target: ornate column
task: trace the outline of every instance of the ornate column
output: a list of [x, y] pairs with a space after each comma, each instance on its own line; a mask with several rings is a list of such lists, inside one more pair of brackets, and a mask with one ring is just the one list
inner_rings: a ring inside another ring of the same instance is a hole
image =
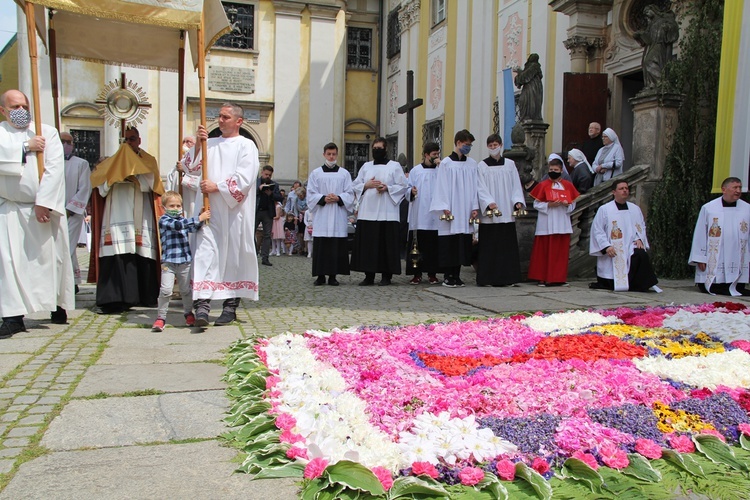
[[571, 71], [580, 73], [587, 72], [600, 72], [602, 65], [603, 49], [606, 45], [607, 16], [613, 5], [613, 0], [552, 0], [549, 4], [555, 12], [561, 12], [569, 17], [569, 26], [567, 32], [568, 38], [563, 43], [570, 52], [571, 62]]

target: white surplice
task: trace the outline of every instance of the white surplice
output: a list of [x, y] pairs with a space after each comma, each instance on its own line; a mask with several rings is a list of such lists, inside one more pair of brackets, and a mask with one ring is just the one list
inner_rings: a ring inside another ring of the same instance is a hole
[[[463, 162], [453, 158], [454, 154], [443, 159], [440, 163], [430, 210], [438, 220], [438, 236], [446, 236], [460, 234], [472, 234], [473, 228], [469, 223], [472, 210], [478, 210], [478, 178], [476, 161], [469, 157], [465, 157]], [[452, 221], [439, 220], [445, 209], [450, 211], [454, 218]]]
[[[512, 160], [505, 158], [503, 165], [488, 165], [487, 160], [480, 161], [477, 168], [479, 184], [478, 194], [481, 217], [481, 224], [511, 223], [515, 221], [513, 214], [516, 203], [521, 203], [526, 209], [525, 197], [516, 165]], [[496, 203], [502, 215], [498, 217], [488, 217], [483, 213], [492, 202]]]
[[66, 210], [71, 213], [68, 217], [69, 246], [74, 275], [75, 283], [80, 285], [81, 281], [80, 270], [76, 253], [76, 249], [82, 232], [86, 208], [92, 191], [90, 180], [91, 172], [88, 161], [76, 156], [71, 156], [69, 160], [65, 160]]
[[[193, 299], [225, 299], [239, 297], [258, 301], [258, 269], [255, 246], [255, 225], [256, 181], [259, 169], [258, 149], [253, 142], [243, 136], [210, 138], [207, 142], [208, 158], [208, 179], [218, 184], [218, 192], [209, 194], [211, 220], [197, 232], [193, 263]], [[196, 195], [193, 216], [198, 217], [203, 209], [203, 196], [199, 191]], [[201, 163], [203, 151], [191, 163], [191, 170]]]
[[157, 260], [159, 249], [157, 229], [152, 198], [150, 194], [153, 190], [154, 184], [154, 174], [136, 174], [137, 184], [131, 181], [117, 182], [112, 186], [106, 181], [97, 187], [101, 196], [105, 198], [105, 206], [102, 217], [98, 257], [108, 257], [125, 254], [136, 254], [152, 260]]
[[[312, 237], [330, 237], [343, 238], [347, 237], [348, 215], [353, 209], [355, 197], [350, 173], [341, 167], [335, 172], [325, 172], [322, 166], [312, 171], [308, 178], [307, 185], [307, 198], [309, 210], [314, 218], [314, 223]], [[336, 203], [327, 203], [319, 206], [319, 201], [329, 194], [334, 194], [340, 197], [343, 205]]]
[[[592, 223], [590, 241], [590, 255], [597, 257], [597, 276], [615, 281], [615, 291], [628, 291], [628, 273], [630, 269], [630, 261], [638, 239], [642, 241], [644, 249], [649, 250], [649, 244], [647, 239], [645, 221], [641, 209], [635, 204], [627, 202], [628, 210], [619, 210], [614, 200], [599, 208]], [[610, 246], [614, 246], [616, 254], [613, 258], [601, 252]]]
[[419, 164], [410, 171], [408, 179], [408, 187], [407, 196], [409, 196], [413, 187], [417, 187], [417, 197], [410, 201], [408, 218], [409, 226], [409, 230], [427, 230], [434, 231], [438, 229], [438, 215], [430, 211], [430, 207], [432, 202], [439, 166], [432, 168], [425, 168], [423, 164]]
[[[700, 211], [695, 228], [689, 261], [690, 265], [696, 266], [695, 283], [705, 283], [707, 290], [714, 283], [727, 283], [735, 285], [729, 289], [739, 295], [735, 286], [740, 283], [748, 283], [750, 276], [748, 268], [750, 261], [750, 249], [748, 243], [748, 237], [750, 225], [750, 204], [738, 199], [735, 207], [724, 207], [720, 197], [703, 205]], [[706, 268], [703, 272], [697, 267], [698, 263], [706, 264]]]
[[[74, 280], [70, 254], [68, 231], [65, 209], [65, 188], [64, 153], [58, 133], [53, 127], [42, 125], [42, 134], [46, 140], [44, 155], [44, 173], [40, 183], [38, 175], [36, 153], [29, 153], [23, 162], [23, 143], [35, 136], [33, 122], [27, 129], [19, 130], [5, 122], [1, 122], [0, 130], [0, 316], [5, 317], [24, 315], [39, 311], [54, 311], [58, 305], [66, 310], [74, 308]], [[38, 223], [34, 209], [35, 204], [51, 209], [49, 223]]]
[[[399, 206], [406, 193], [408, 182], [399, 163], [391, 160], [386, 164], [375, 164], [371, 161], [364, 164], [353, 182], [354, 195], [359, 199], [358, 219], [373, 221], [400, 221], [400, 215]], [[373, 178], [387, 185], [388, 190], [382, 193], [375, 189], [365, 189], [364, 184]]]

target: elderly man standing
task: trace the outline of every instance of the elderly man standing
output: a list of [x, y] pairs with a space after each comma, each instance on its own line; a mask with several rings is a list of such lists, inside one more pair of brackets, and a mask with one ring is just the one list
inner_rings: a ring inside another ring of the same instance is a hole
[[[256, 145], [239, 133], [243, 118], [243, 108], [227, 102], [221, 106], [218, 120], [221, 137], [208, 139], [207, 130], [201, 124], [198, 128], [194, 159], [194, 166], [202, 161], [201, 142], [207, 139], [208, 178], [201, 181], [200, 190], [208, 195], [211, 212], [211, 221], [197, 235], [193, 263], [193, 293], [196, 321], [195, 325], [201, 327], [209, 326], [210, 300], [223, 300], [223, 311], [215, 322], [216, 326], [227, 325], [236, 319], [236, 310], [242, 297], [258, 301], [258, 269], [254, 239], [255, 229], [256, 183], [259, 167], [258, 151]], [[194, 216], [198, 216], [203, 210], [203, 199], [200, 195], [196, 201]]]
[[[582, 150], [590, 166], [592, 164], [598, 152], [604, 145], [601, 132], [602, 132], [601, 125], [597, 122], [593, 122], [589, 124], [588, 133], [589, 138], [583, 143]], [[592, 174], [593, 176], [593, 169]]]
[[85, 216], [85, 212], [92, 190], [90, 180], [90, 169], [88, 161], [73, 154], [75, 146], [73, 136], [67, 132], [61, 132], [60, 137], [62, 142], [65, 160], [65, 193], [69, 240], [69, 245], [75, 281], [75, 290], [77, 294], [81, 279], [80, 270], [76, 253], [76, 249], [82, 229]]
[[[74, 308], [74, 283], [69, 251], [67, 221], [65, 215], [64, 163], [63, 148], [57, 131], [50, 126], [42, 125], [42, 136], [34, 135], [27, 96], [17, 90], [9, 90], [0, 96], [0, 110], [7, 121], [0, 123], [0, 291], [0, 313], [3, 321], [0, 327], [0, 339], [9, 337], [26, 329], [22, 318], [27, 314], [43, 310], [53, 311], [52, 320], [56, 323], [65, 323], [67, 319], [65, 309]], [[36, 152], [44, 152], [44, 172], [40, 181], [38, 174]]]
[[700, 211], [694, 232], [689, 264], [696, 267], [695, 281], [699, 289], [704, 293], [735, 296], [750, 295], [750, 291], [745, 286], [750, 280], [749, 266], [750, 262], [750, 248], [747, 243], [750, 229], [750, 205], [740, 199], [742, 188], [741, 179], [730, 176], [721, 183], [722, 196], [703, 205]]
[[592, 224], [590, 240], [590, 255], [597, 257], [597, 282], [589, 284], [590, 288], [620, 291], [636, 291], [645, 292], [652, 289], [658, 293], [662, 290], [657, 286], [658, 280], [652, 268], [649, 257], [646, 251], [649, 247], [645, 223], [641, 209], [636, 205], [627, 201], [629, 194], [629, 184], [623, 180], [614, 182], [613, 191], [614, 199], [598, 209]]

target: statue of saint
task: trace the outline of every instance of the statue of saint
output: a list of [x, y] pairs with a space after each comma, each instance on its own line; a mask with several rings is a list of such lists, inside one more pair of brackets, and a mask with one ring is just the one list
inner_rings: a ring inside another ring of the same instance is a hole
[[679, 26], [672, 11], [662, 11], [654, 5], [649, 5], [644, 8], [647, 24], [645, 29], [635, 32], [634, 37], [644, 48], [642, 64], [644, 83], [644, 89], [655, 90], [662, 79], [662, 74], [665, 66], [672, 57], [672, 46], [679, 38]]
[[542, 72], [538, 54], [532, 53], [528, 58], [523, 69], [517, 67], [513, 70], [516, 74], [514, 82], [517, 87], [521, 88], [521, 92], [518, 103], [520, 114], [520, 122], [531, 120], [538, 121], [542, 120], [541, 112], [543, 99]]

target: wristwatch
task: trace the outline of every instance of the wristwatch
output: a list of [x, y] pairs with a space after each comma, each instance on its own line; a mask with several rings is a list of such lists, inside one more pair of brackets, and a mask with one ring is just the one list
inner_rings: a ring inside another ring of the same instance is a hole
[[25, 141], [22, 146], [23, 146], [23, 151], [24, 153], [28, 153], [30, 150], [30, 146], [28, 141]]

